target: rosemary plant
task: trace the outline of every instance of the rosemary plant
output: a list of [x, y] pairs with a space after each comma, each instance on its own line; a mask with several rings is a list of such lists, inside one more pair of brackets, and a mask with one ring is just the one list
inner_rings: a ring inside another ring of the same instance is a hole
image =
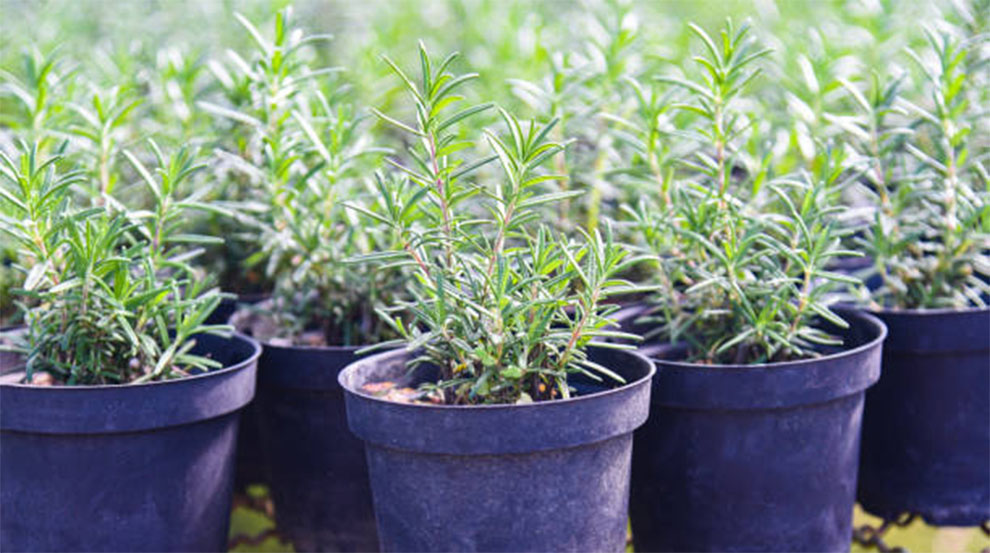
[[869, 303], [876, 308], [958, 308], [987, 305], [990, 288], [990, 175], [987, 165], [990, 158], [990, 117], [987, 112], [988, 91], [974, 87], [973, 72], [986, 71], [990, 61], [986, 54], [986, 35], [961, 39], [948, 32], [927, 31], [930, 49], [924, 56], [908, 50], [924, 74], [929, 98], [925, 108], [900, 96], [902, 78], [884, 84], [877, 76], [865, 94], [852, 84], [845, 85], [860, 111], [849, 130], [857, 149], [869, 162], [867, 191], [876, 207], [873, 220], [857, 243], [864, 253], [874, 259], [874, 272], [881, 280]]
[[68, 127], [70, 133], [82, 139], [83, 145], [81, 149], [86, 159], [81, 163], [87, 167], [92, 167], [95, 173], [85, 182], [94, 182], [97, 186], [87, 192], [97, 203], [101, 203], [114, 194], [114, 190], [119, 173], [114, 167], [120, 156], [122, 138], [126, 141], [128, 119], [133, 110], [140, 104], [140, 100], [131, 98], [129, 94], [118, 87], [113, 87], [108, 90], [95, 90], [88, 96], [86, 104], [70, 103], [68, 107], [75, 113], [77, 121], [72, 122]]
[[[388, 236], [357, 212], [343, 208], [342, 199], [359, 202], [370, 194], [359, 177], [367, 173], [381, 150], [371, 146], [363, 120], [343, 95], [345, 85], [332, 79], [338, 68], [310, 70], [305, 60], [306, 46], [329, 37], [318, 35], [306, 36], [290, 27], [290, 10], [281, 11], [276, 19], [274, 39], [270, 41], [244, 17], [239, 19], [257, 44], [253, 59], [247, 61], [231, 53], [237, 73], [233, 76], [215, 65], [214, 70], [227, 90], [230, 107], [203, 102], [200, 106], [237, 123], [234, 133], [245, 141], [232, 145], [241, 150], [236, 165], [249, 179], [247, 189], [239, 200], [241, 231], [257, 251], [246, 259], [247, 266], [261, 266], [273, 284], [273, 298], [266, 316], [270, 324], [253, 329], [259, 339], [323, 345], [350, 345], [372, 343], [393, 335], [374, 313], [374, 303], [390, 298], [402, 285], [402, 273], [392, 270], [369, 272], [366, 267], [344, 261], [390, 245]], [[328, 84], [322, 88], [316, 85], [318, 78]], [[228, 160], [235, 152], [223, 153]]]
[[37, 145], [24, 146], [17, 162], [0, 152], [0, 172], [2, 176], [0, 233], [13, 240], [17, 251], [17, 268], [26, 274], [22, 288], [15, 291], [33, 303], [30, 309], [22, 305], [26, 329], [17, 345], [26, 358], [26, 382], [54, 381], [69, 385], [120, 384], [174, 378], [219, 366], [214, 360], [190, 353], [198, 333], [224, 331], [229, 327], [202, 324], [220, 301], [219, 292], [189, 262], [202, 251], [195, 246], [217, 240], [183, 233], [183, 216], [191, 209], [211, 209], [196, 196], [181, 198], [174, 193], [182, 181], [201, 168], [190, 153], [182, 150], [167, 159], [152, 142], [151, 146], [159, 165], [152, 174], [132, 153], [125, 154], [156, 200], [151, 210], [124, 210], [116, 202], [97, 207], [79, 206], [70, 189], [87, 178], [87, 170], [59, 168], [62, 157], [39, 158]]
[[765, 164], [753, 168], [736, 165], [752, 122], [742, 108], [744, 87], [759, 75], [758, 61], [768, 53], [747, 37], [749, 26], [734, 27], [729, 21], [717, 42], [698, 26], [690, 26], [704, 46], [707, 55], [694, 57], [703, 75], [695, 80], [666, 76], [659, 79], [686, 92], [686, 99], [669, 107], [695, 115], [694, 125], [669, 134], [696, 139], [698, 145], [691, 159], [684, 161], [679, 171], [656, 175], [661, 181], [653, 196], [628, 209], [653, 257], [661, 292], [657, 299], [657, 334], [673, 342], [687, 342], [689, 360], [705, 363], [763, 363], [812, 356], [823, 346], [835, 345], [837, 340], [817, 327], [820, 318], [845, 327], [845, 323], [828, 308], [827, 292], [849, 278], [824, 269], [830, 258], [844, 253], [839, 248], [840, 236], [833, 219], [838, 208], [830, 200], [843, 172], [840, 160], [813, 175], [804, 172], [792, 177], [773, 177]]
[[66, 96], [65, 89], [71, 81], [68, 77], [74, 72], [65, 68], [66, 63], [54, 51], [44, 56], [37, 48], [21, 53], [20, 61], [22, 70], [18, 72], [6, 69], [0, 70], [0, 77], [3, 81], [0, 87], [0, 99], [6, 100], [4, 107], [0, 112], [0, 124], [19, 131], [23, 139], [35, 141], [47, 146], [55, 142], [57, 137], [52, 136], [54, 129], [61, 126], [59, 120], [65, 117], [65, 107], [62, 102]]
[[[431, 59], [420, 44], [420, 79], [416, 82], [385, 57], [415, 104], [416, 122], [409, 124], [379, 112], [380, 118], [406, 132], [414, 140], [406, 154], [407, 161], [389, 159], [401, 174], [377, 177], [384, 209], [381, 214], [352, 206], [395, 231], [400, 249], [372, 255], [380, 262], [409, 264], [413, 269], [412, 299], [380, 310], [382, 315], [401, 336], [399, 342], [422, 353], [412, 363], [429, 362], [440, 369], [440, 380], [425, 387], [442, 393], [445, 403], [462, 404], [527, 402], [571, 397], [568, 374], [581, 373], [600, 381], [604, 378], [621, 381], [617, 374], [589, 359], [585, 349], [592, 338], [627, 336], [610, 330], [611, 296], [631, 290], [631, 285], [613, 277], [634, 261], [612, 240], [611, 231], [583, 233], [584, 240], [578, 244], [535, 224], [555, 202], [574, 197], [580, 192], [560, 191], [548, 184], [562, 177], [544, 172], [540, 167], [566, 146], [548, 139], [558, 121], [521, 123], [502, 108], [497, 110], [506, 130], [503, 135], [487, 129], [483, 135], [493, 155], [467, 155], [477, 147], [472, 138], [461, 134], [460, 123], [493, 107], [487, 103], [458, 108], [463, 99], [458, 90], [477, 76], [452, 74], [453, 54], [441, 60]], [[497, 159], [502, 173], [490, 184], [479, 179], [480, 168]], [[398, 313], [411, 313], [413, 320], [408, 325]]]
[[590, 230], [598, 228], [602, 219], [615, 219], [617, 207], [624, 200], [623, 189], [616, 186], [608, 172], [616, 162], [616, 135], [608, 131], [608, 123], [603, 114], [620, 110], [624, 99], [619, 92], [625, 79], [643, 62], [635, 47], [638, 39], [637, 18], [630, 4], [606, 3], [600, 6], [588, 6], [588, 14], [576, 19], [588, 36], [570, 50], [555, 52], [550, 59], [550, 70], [539, 83], [511, 78], [512, 92], [536, 114], [547, 114], [559, 120], [554, 130], [554, 140], [561, 141], [567, 135], [575, 144], [553, 157], [554, 172], [567, 176], [559, 185], [589, 192], [577, 200], [558, 202], [559, 227], [567, 233], [577, 226]]

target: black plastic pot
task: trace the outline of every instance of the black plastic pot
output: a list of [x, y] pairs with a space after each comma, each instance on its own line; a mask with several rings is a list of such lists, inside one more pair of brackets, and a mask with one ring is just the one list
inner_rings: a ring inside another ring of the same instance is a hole
[[611, 390], [583, 377], [572, 380], [581, 394], [572, 399], [517, 405], [455, 406], [396, 403], [367, 395], [360, 390], [365, 383], [392, 380], [409, 386], [436, 379], [435, 369], [421, 365], [411, 374], [406, 367], [410, 354], [404, 350], [381, 354], [353, 363], [339, 375], [346, 392], [348, 424], [365, 443], [381, 546], [384, 551], [623, 551], [625, 546], [632, 432], [647, 419], [653, 365], [637, 353], [601, 348], [590, 348], [591, 359], [621, 374], [629, 384]]
[[260, 447], [264, 452], [268, 470], [267, 480], [275, 507], [276, 525], [280, 533], [293, 544], [297, 551], [376, 551], [378, 544], [363, 445], [347, 428], [343, 391], [338, 382], [338, 373], [348, 364], [358, 359], [355, 347], [278, 347], [265, 344], [259, 365], [257, 397], [253, 405], [260, 434]]
[[225, 324], [235, 312], [239, 302], [239, 299], [235, 297], [224, 297], [213, 312], [208, 316], [204, 323], [212, 325], [219, 324]]
[[[236, 452], [234, 484], [236, 492], [245, 493], [250, 485], [267, 485], [268, 476], [267, 465], [261, 443], [260, 432], [257, 421], [257, 415], [254, 400], [244, 408], [242, 414]], [[223, 324], [227, 323], [239, 307], [246, 305], [254, 305], [269, 298], [269, 294], [243, 294], [233, 298], [224, 298], [214, 312], [208, 318], [205, 324]]]
[[222, 551], [226, 549], [232, 493], [234, 451], [240, 409], [253, 398], [259, 344], [242, 336], [227, 337], [199, 336], [195, 351], [213, 356], [228, 368], [166, 382], [114, 386], [46, 387], [10, 384], [0, 386], [0, 551]]
[[845, 350], [814, 359], [761, 365], [698, 365], [678, 361], [678, 347], [657, 351], [650, 420], [636, 434], [630, 507], [635, 551], [847, 551], [850, 545], [864, 390], [877, 381], [880, 373], [881, 345], [886, 332], [879, 319], [853, 311], [840, 311], [850, 324], [849, 330], [827, 329], [844, 337]]
[[889, 333], [883, 356], [883, 376], [878, 384], [867, 393], [863, 425], [863, 439], [858, 497], [865, 510], [890, 520], [905, 512], [921, 514], [926, 521], [935, 525], [979, 525], [990, 519], [990, 309], [965, 310], [885, 311], [875, 314], [888, 325]]

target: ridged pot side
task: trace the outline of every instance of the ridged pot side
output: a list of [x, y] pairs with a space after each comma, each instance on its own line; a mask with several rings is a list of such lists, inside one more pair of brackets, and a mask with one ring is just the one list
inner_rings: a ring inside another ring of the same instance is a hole
[[878, 319], [851, 311], [840, 311], [850, 324], [850, 329], [830, 328], [844, 338], [845, 350], [813, 359], [763, 365], [697, 365], [657, 357], [650, 419], [636, 434], [630, 507], [634, 543], [636, 551], [847, 551], [850, 545], [864, 390], [876, 382], [880, 374], [881, 345], [886, 331]]
[[868, 512], [889, 519], [906, 512], [921, 514], [929, 524], [959, 526], [979, 525], [990, 519], [990, 327], [990, 309], [965, 310], [881, 311], [875, 314], [888, 325], [889, 333], [883, 356], [883, 378], [866, 395], [858, 498]]
[[205, 335], [197, 337], [196, 352], [217, 358], [227, 368], [176, 380], [136, 385], [69, 387], [46, 387], [4, 384], [0, 388], [0, 551], [225, 551], [232, 497], [233, 461], [239, 412], [253, 397], [259, 344], [243, 336], [224, 338]]
[[378, 542], [363, 443], [351, 434], [347, 426], [343, 390], [338, 382], [338, 374], [344, 367], [360, 358], [355, 352], [361, 347], [282, 347], [265, 344], [259, 365], [257, 397], [252, 407], [260, 433], [260, 449], [265, 452], [270, 490], [275, 505], [276, 523], [280, 533], [300, 551], [376, 551]]
[[594, 392], [587, 381], [578, 383], [586, 393], [575, 398], [522, 405], [456, 406], [393, 403], [367, 395], [360, 390], [365, 383], [389, 380], [412, 385], [435, 377], [427, 366], [410, 375], [405, 366], [410, 354], [404, 351], [381, 354], [354, 363], [341, 373], [340, 380], [346, 391], [348, 421], [353, 432], [365, 442], [381, 546], [384, 551], [624, 551], [625, 545], [632, 432], [647, 419], [653, 364], [636, 353], [592, 347], [591, 358], [624, 376], [628, 385]]

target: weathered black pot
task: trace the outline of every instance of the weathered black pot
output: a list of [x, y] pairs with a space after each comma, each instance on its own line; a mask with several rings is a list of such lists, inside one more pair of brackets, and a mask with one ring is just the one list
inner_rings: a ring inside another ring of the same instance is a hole
[[226, 548], [232, 493], [234, 451], [240, 409], [253, 397], [259, 344], [241, 336], [228, 338], [200, 335], [195, 351], [221, 361], [227, 368], [171, 381], [134, 385], [70, 387], [45, 387], [10, 384], [0, 385], [0, 551], [222, 551]]
[[928, 523], [939, 525], [978, 525], [990, 519], [990, 342], [990, 309], [967, 310], [887, 311], [876, 313], [888, 326], [889, 332], [883, 355], [883, 376], [878, 385], [867, 392], [863, 426], [863, 437], [858, 498], [866, 510], [881, 517], [894, 518], [905, 511], [921, 514]]
[[886, 332], [881, 322], [870, 315], [841, 311], [851, 327], [847, 330], [827, 329], [844, 337], [844, 351], [809, 360], [759, 365], [726, 365], [706, 366], [676, 361], [678, 349], [668, 347], [658, 360], [649, 422], [636, 432], [630, 505], [634, 544], [637, 551], [846, 551], [850, 546], [864, 390], [876, 382], [880, 373], [881, 344]]
[[376, 551], [378, 543], [363, 444], [349, 432], [347, 425], [343, 391], [338, 382], [338, 373], [348, 364], [358, 359], [355, 347], [278, 347], [265, 344], [259, 365], [258, 392], [254, 405], [257, 424], [260, 430], [260, 445], [265, 454], [268, 470], [267, 480], [275, 506], [276, 524], [280, 533], [294, 545], [297, 551]]
[[339, 375], [346, 392], [348, 422], [354, 433], [365, 441], [381, 547], [385, 551], [623, 551], [625, 547], [632, 431], [647, 419], [651, 379], [654, 369], [647, 359], [633, 352], [591, 347], [592, 359], [622, 375], [629, 384], [611, 390], [582, 377], [572, 381], [582, 394], [572, 399], [520, 405], [464, 406], [401, 404], [365, 395], [360, 389], [365, 383], [391, 380], [410, 385], [436, 379], [435, 370], [423, 365], [410, 375], [405, 367], [410, 354], [404, 351], [383, 353], [352, 364]]
[[[267, 464], [261, 443], [260, 432], [257, 420], [257, 411], [254, 400], [246, 406], [242, 412], [236, 452], [234, 484], [236, 492], [245, 493], [250, 485], [267, 485], [268, 475]], [[207, 320], [206, 324], [221, 324], [228, 323], [238, 308], [247, 305], [254, 305], [268, 298], [269, 294], [243, 294], [233, 298], [224, 298], [216, 309]]]
[[204, 324], [216, 325], [217, 324], [226, 324], [235, 311], [240, 301], [235, 297], [224, 297], [213, 312], [206, 318]]

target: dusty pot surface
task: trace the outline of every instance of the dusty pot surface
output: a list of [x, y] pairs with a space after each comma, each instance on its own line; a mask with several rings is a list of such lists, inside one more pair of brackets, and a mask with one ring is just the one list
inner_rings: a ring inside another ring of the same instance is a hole
[[591, 347], [590, 358], [622, 375], [629, 384], [610, 389], [583, 378], [572, 379], [580, 395], [571, 399], [516, 405], [458, 406], [395, 403], [365, 394], [362, 385], [390, 380], [413, 386], [436, 378], [434, 367], [421, 366], [411, 374], [405, 366], [411, 355], [403, 350], [375, 355], [352, 364], [340, 374], [340, 384], [345, 388], [348, 420], [351, 430], [365, 442], [381, 546], [384, 551], [621, 551], [625, 548], [632, 432], [647, 419], [653, 364], [634, 352]]
[[[268, 485], [268, 471], [260, 441], [255, 403], [253, 399], [242, 411], [237, 443], [234, 480], [235, 492], [244, 493], [251, 484]], [[270, 294], [241, 294], [234, 298], [225, 298], [207, 320], [206, 324], [227, 324], [240, 306], [257, 304], [268, 299]], [[237, 330], [251, 337], [251, 334], [241, 329]], [[261, 362], [259, 359], [259, 371]]]
[[867, 393], [863, 425], [863, 437], [858, 498], [866, 510], [881, 517], [894, 518], [905, 512], [920, 513], [929, 523], [939, 525], [978, 525], [990, 519], [990, 333], [990, 309], [882, 311], [875, 314], [888, 325], [889, 333], [883, 354], [883, 376], [878, 384]]
[[33, 386], [17, 384], [0, 384], [0, 551], [222, 551], [226, 549], [232, 491], [234, 451], [240, 411], [254, 396], [257, 361], [261, 348], [257, 342], [239, 335], [228, 338], [200, 335], [193, 352], [210, 355], [226, 368], [175, 380], [134, 385], [102, 386]]
[[265, 344], [259, 364], [257, 397], [252, 406], [260, 434], [260, 448], [265, 454], [268, 469], [267, 478], [274, 503], [278, 530], [300, 551], [375, 551], [378, 545], [363, 443], [351, 434], [347, 426], [343, 390], [338, 382], [338, 373], [347, 365], [359, 358], [355, 353], [360, 347], [282, 347]]
[[677, 361], [678, 348], [655, 349], [657, 375], [654, 379], [650, 421], [636, 432], [630, 509], [636, 551], [845, 551], [850, 547], [864, 391], [876, 382], [880, 374], [881, 345], [887, 330], [877, 318], [852, 311], [839, 311], [850, 324], [849, 330], [827, 329], [844, 337], [845, 350], [815, 359], [760, 365], [699, 365]]

